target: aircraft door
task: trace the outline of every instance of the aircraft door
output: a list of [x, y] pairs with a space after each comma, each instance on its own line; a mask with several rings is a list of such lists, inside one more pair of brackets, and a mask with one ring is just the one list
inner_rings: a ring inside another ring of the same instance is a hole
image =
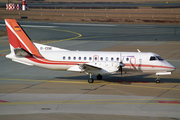
[[136, 58], [135, 57], [131, 57], [130, 60], [130, 69], [136, 69]]

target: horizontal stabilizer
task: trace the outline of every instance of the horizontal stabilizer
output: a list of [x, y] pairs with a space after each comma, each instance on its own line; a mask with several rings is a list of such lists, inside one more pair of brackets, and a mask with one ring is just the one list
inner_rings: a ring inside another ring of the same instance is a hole
[[15, 55], [18, 57], [24, 57], [31, 56], [33, 55], [22, 48], [16, 48], [15, 50], [14, 48]]
[[13, 59], [11, 60], [22, 64], [23, 64], [31, 66], [33, 66], [33, 64], [31, 64], [21, 61]]

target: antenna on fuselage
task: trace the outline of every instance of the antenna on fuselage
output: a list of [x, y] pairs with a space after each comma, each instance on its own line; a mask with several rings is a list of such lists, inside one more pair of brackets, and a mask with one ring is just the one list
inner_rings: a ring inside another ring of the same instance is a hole
[[142, 52], [138, 49], [137, 50], [138, 52]]

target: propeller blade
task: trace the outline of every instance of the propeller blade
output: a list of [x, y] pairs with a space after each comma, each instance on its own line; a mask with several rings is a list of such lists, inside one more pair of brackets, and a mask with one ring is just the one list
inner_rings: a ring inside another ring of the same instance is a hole
[[120, 66], [121, 75], [122, 77], [122, 66]]

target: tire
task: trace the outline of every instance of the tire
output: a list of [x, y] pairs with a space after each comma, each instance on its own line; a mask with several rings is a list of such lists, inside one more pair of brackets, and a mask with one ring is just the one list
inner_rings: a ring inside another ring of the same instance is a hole
[[102, 75], [98, 74], [97, 76], [97, 80], [102, 80]]
[[157, 80], [154, 82], [159, 83], [160, 83], [160, 80]]
[[93, 83], [94, 81], [94, 79], [93, 78], [89, 78], [88, 81], [88, 83]]

